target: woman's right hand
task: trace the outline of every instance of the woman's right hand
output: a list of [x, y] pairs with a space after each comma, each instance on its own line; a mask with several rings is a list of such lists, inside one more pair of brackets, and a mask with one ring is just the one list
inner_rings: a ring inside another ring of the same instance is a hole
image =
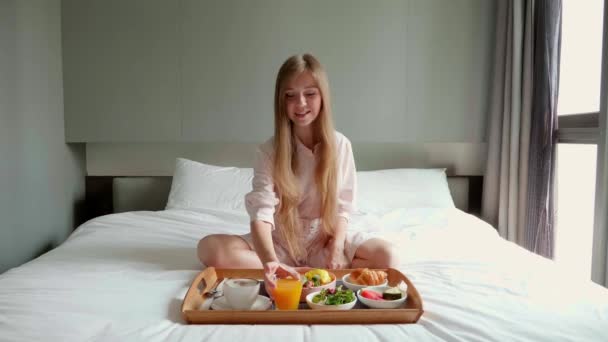
[[267, 293], [274, 299], [274, 289], [276, 286], [276, 278], [285, 278], [289, 276], [293, 277], [295, 279], [300, 279], [300, 275], [295, 269], [277, 261], [272, 261], [264, 263], [264, 283]]

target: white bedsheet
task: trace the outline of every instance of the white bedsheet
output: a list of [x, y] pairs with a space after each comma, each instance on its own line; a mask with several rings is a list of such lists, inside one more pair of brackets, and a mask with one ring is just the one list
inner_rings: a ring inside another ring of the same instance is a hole
[[216, 232], [243, 233], [249, 229], [246, 213], [205, 211], [197, 213], [184, 211], [134, 212], [105, 216], [85, 223], [60, 247], [31, 262], [0, 275], [0, 341], [42, 340], [47, 341], [253, 341], [314, 341], [329, 340], [362, 341], [444, 340], [455, 341], [579, 341], [608, 341], [608, 291], [588, 281], [571, 279], [552, 263], [499, 238], [493, 228], [474, 217], [458, 210], [406, 209], [383, 213], [381, 217], [363, 216], [354, 219], [353, 229], [376, 230], [380, 223], [384, 228], [380, 233], [401, 246], [401, 269], [415, 284], [423, 299], [425, 312], [418, 324], [402, 325], [336, 326], [264, 326], [185, 325], [181, 317], [180, 306], [188, 286], [201, 268], [196, 257], [196, 243], [203, 235]]

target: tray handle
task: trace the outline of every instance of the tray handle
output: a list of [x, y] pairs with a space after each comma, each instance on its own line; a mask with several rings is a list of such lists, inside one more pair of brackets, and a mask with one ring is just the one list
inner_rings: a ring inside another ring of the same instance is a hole
[[399, 270], [392, 268], [387, 269], [389, 281], [389, 286], [397, 286], [400, 281], [404, 281], [408, 287], [408, 297], [406, 301], [406, 307], [415, 307], [420, 308], [421, 313], [423, 309], [423, 305], [422, 300], [417, 290], [410, 280], [402, 273]]
[[198, 275], [192, 283], [186, 295], [182, 305], [182, 313], [188, 310], [196, 310], [200, 307], [204, 300], [203, 295], [208, 292], [212, 290], [216, 285], [218, 278], [214, 267], [208, 267]]

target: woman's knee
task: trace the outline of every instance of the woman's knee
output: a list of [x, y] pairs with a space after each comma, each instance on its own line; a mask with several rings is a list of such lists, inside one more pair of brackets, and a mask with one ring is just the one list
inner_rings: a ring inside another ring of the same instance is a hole
[[215, 266], [221, 258], [220, 253], [222, 253], [220, 240], [222, 239], [216, 235], [209, 235], [198, 241], [197, 252], [199, 258], [202, 263], [208, 266]]
[[398, 253], [394, 245], [383, 239], [374, 238], [367, 241], [360, 246], [354, 257], [366, 261], [361, 265], [367, 265], [363, 267], [384, 268], [395, 268], [399, 266]]
[[200, 240], [198, 244], [198, 255], [200, 260], [204, 265], [223, 268], [233, 268], [238, 262], [239, 255], [234, 255], [241, 250], [250, 250], [247, 242], [238, 236], [222, 234], [215, 234], [213, 235], [209, 235]]
[[395, 246], [389, 243], [385, 243], [383, 246], [376, 251], [376, 262], [378, 265], [378, 267], [385, 268], [394, 268], [398, 267], [399, 261], [397, 250]]

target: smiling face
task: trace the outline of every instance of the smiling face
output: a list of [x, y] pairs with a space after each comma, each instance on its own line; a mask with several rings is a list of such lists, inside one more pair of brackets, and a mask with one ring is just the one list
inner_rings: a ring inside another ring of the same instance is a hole
[[288, 117], [297, 129], [309, 128], [318, 116], [322, 106], [322, 97], [319, 89], [316, 84], [315, 80], [309, 71], [304, 71], [294, 77], [286, 83], [285, 90], [283, 95], [285, 99], [285, 107]]

